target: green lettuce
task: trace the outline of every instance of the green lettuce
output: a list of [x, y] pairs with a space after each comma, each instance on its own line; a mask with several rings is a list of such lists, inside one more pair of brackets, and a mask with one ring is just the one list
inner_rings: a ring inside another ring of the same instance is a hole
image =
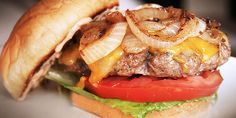
[[[105, 104], [113, 108], [114, 108], [118, 109], [124, 113], [124, 114], [133, 116], [135, 118], [143, 118], [147, 115], [146, 114], [152, 111], [160, 111], [172, 108], [173, 107], [181, 105], [184, 103], [191, 102], [203, 101], [207, 101], [211, 99], [211, 97], [204, 97], [196, 99], [184, 101], [163, 102], [157, 102], [153, 103], [151, 102], [147, 102], [143, 103], [126, 101], [118, 99], [108, 99], [102, 98], [86, 91], [80, 88], [74, 86], [74, 84], [76, 80], [78, 77], [73, 76], [64, 72], [52, 69], [51, 69], [45, 77], [50, 80], [54, 81], [66, 88], [76, 93], [86, 97], [90, 99], [96, 100]], [[216, 94], [215, 93], [214, 98], [217, 98]]]

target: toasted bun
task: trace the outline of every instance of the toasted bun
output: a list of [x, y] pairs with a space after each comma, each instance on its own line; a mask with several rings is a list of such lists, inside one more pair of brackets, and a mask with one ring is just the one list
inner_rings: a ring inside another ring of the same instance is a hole
[[[210, 101], [198, 101], [200, 102], [195, 102], [185, 103], [182, 105], [168, 109], [169, 110], [159, 111], [155, 111], [151, 112], [146, 115], [146, 118], [206, 118], [208, 114], [210, 106]], [[89, 112], [93, 113], [103, 118], [132, 118], [132, 116], [123, 114], [120, 110], [112, 108], [100, 102], [93, 100], [87, 98], [81, 95], [74, 93], [72, 93], [71, 98], [73, 102], [74, 105]]]
[[39, 82], [35, 80], [41, 76], [39, 76], [32, 78], [39, 69], [43, 62], [49, 58], [54, 52], [55, 47], [64, 40], [69, 31], [80, 19], [88, 17], [94, 15], [102, 10], [113, 6], [118, 4], [118, 0], [41, 0], [24, 14], [19, 20], [16, 24], [10, 36], [3, 49], [2, 53], [0, 57], [0, 69], [1, 75], [4, 80], [4, 84], [7, 89], [13, 97], [19, 100], [23, 99], [30, 87]]

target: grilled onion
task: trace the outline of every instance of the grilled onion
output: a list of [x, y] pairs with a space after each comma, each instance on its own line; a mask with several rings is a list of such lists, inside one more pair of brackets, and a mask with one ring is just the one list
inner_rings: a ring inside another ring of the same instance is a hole
[[[199, 21], [197, 17], [196, 17], [192, 14], [186, 11], [170, 7], [167, 8], [145, 8], [137, 10], [129, 11], [128, 9], [126, 12], [126, 18], [129, 25], [133, 34], [143, 42], [150, 46], [154, 48], [159, 48], [170, 47], [178, 44], [190, 37], [198, 35], [202, 26], [198, 25], [203, 25]], [[149, 27], [151, 26], [151, 25], [144, 27], [138, 22], [146, 21], [150, 21], [150, 20], [156, 22], [156, 26]], [[151, 31], [145, 28], [147, 27], [151, 28], [155, 27], [158, 29], [157, 27], [162, 27], [163, 23], [165, 25], [164, 29], [160, 28], [160, 30], [155, 31]], [[168, 22], [164, 22], [165, 20], [169, 20]]]
[[177, 22], [173, 23], [167, 26], [162, 30], [161, 31], [164, 35], [173, 36], [177, 34], [180, 28], [180, 22]]
[[219, 45], [219, 44], [223, 38], [224, 37], [224, 33], [220, 31], [217, 29], [209, 29], [211, 30], [207, 30], [200, 35], [198, 36], [201, 38], [204, 40], [205, 40], [213, 44], [218, 45]]
[[143, 51], [144, 50], [148, 48], [148, 46], [138, 39], [137, 39], [136, 35], [135, 37], [132, 33], [127, 33], [124, 39], [123, 38], [122, 46], [123, 50], [128, 53], [134, 53], [136, 54]]
[[206, 30], [207, 26], [206, 22], [199, 18], [197, 18], [198, 22], [197, 21], [197, 26], [193, 34], [191, 35], [195, 36], [198, 36], [199, 35]]
[[160, 30], [164, 29], [165, 27], [166, 26], [158, 22], [150, 21], [142, 21], [137, 24], [139, 25], [141, 25], [139, 26], [145, 29], [150, 33]]
[[140, 5], [133, 10], [136, 10], [146, 8], [158, 8], [162, 7], [162, 6], [158, 4], [154, 4], [149, 3], [141, 5]]
[[56, 47], [55, 52], [60, 52], [63, 47], [67, 41], [70, 41], [68, 40], [72, 39], [73, 36], [76, 32], [77, 31], [81, 28], [81, 26], [92, 21], [92, 18], [88, 17], [86, 18], [84, 18], [80, 20], [74, 25], [66, 36], [64, 40]]
[[110, 53], [118, 47], [121, 43], [125, 35], [127, 27], [127, 23], [123, 22], [119, 22], [119, 23], [114, 24], [100, 39], [96, 41], [91, 43], [84, 48], [85, 49], [80, 50], [80, 53], [82, 57], [87, 64], [91, 64], [104, 57]]

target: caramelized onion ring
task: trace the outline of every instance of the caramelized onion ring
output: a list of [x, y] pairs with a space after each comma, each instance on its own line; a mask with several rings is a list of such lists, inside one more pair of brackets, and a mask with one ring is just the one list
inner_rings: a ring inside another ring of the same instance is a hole
[[144, 4], [140, 5], [133, 10], [136, 10], [146, 8], [158, 8], [162, 7], [162, 6], [158, 4], [146, 3], [148, 4]]
[[[129, 11], [128, 9], [126, 12], [126, 18], [129, 25], [133, 34], [143, 42], [150, 46], [154, 48], [159, 48], [170, 47], [178, 44], [182, 42], [189, 37], [195, 36], [199, 34], [200, 30], [204, 30], [202, 28], [198, 29], [198, 28], [200, 24], [198, 19], [192, 14], [186, 11], [170, 7], [166, 8], [145, 8], [137, 10]], [[138, 23], [142, 21], [149, 20], [153, 20], [157, 19], [161, 21], [164, 20], [169, 19], [173, 19], [173, 22], [180, 22], [180, 29], [179, 29], [177, 34], [175, 35], [166, 35], [166, 33], [161, 33], [157, 31], [157, 35], [153, 35], [148, 32], [148, 30], [140, 26]]]
[[218, 45], [220, 44], [218, 43], [225, 42], [227, 44], [228, 44], [227, 40], [228, 42], [226, 35], [222, 32], [220, 30], [216, 29], [212, 28], [214, 29], [207, 30], [200, 35], [198, 36], [201, 38], [204, 40], [205, 40], [213, 44]]
[[84, 48], [85, 49], [80, 50], [80, 53], [85, 62], [89, 65], [104, 57], [110, 53], [118, 47], [119, 47], [125, 35], [127, 27], [127, 23], [123, 22], [120, 22], [115, 24], [111, 27], [112, 28], [108, 30], [104, 36], [100, 37], [102, 38], [98, 40], [91, 43]]
[[131, 33], [127, 33], [124, 38], [122, 43], [122, 47], [124, 51], [128, 53], [132, 53], [136, 54], [139, 53], [148, 48], [148, 46], [143, 43], [138, 39], [137, 38], [137, 37], [130, 32]]

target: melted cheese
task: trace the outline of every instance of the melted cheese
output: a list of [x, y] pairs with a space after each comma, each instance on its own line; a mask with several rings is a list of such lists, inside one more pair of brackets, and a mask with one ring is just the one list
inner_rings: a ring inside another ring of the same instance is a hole
[[174, 46], [174, 47], [158, 49], [161, 52], [170, 52], [174, 54], [174, 56], [176, 56], [180, 54], [181, 52], [186, 51], [192, 51], [196, 54], [201, 57], [202, 62], [204, 62], [208, 60], [218, 52], [218, 46], [217, 46], [213, 44], [209, 43], [206, 41], [198, 37], [191, 37], [193, 38], [189, 38], [183, 42], [178, 45]]
[[77, 82], [76, 87], [78, 87], [82, 89], [84, 89], [85, 85], [85, 81], [88, 79], [84, 76], [83, 76], [81, 77], [80, 78], [80, 79], [78, 83]]
[[[184, 71], [186, 72], [188, 71], [188, 67], [184, 67], [186, 66], [184, 60], [180, 59], [182, 58], [177, 58], [180, 53], [187, 50], [192, 51], [196, 54], [200, 56], [203, 62], [208, 60], [218, 52], [218, 47], [215, 45], [208, 43], [208, 42], [197, 37], [193, 37], [186, 40], [180, 44], [173, 47], [167, 48], [158, 49], [159, 52], [170, 52], [174, 54], [175, 60], [182, 64]], [[108, 73], [111, 72], [111, 71], [113, 67], [124, 53], [121, 47], [118, 47], [117, 49], [112, 52], [108, 55], [97, 61], [93, 63], [88, 65], [91, 71], [91, 76], [90, 74], [89, 80], [92, 84], [96, 85], [96, 83], [97, 83], [104, 78], [107, 77]]]
[[93, 84], [95, 84], [107, 76], [109, 72], [113, 69], [113, 67], [123, 54], [123, 49], [120, 47], [117, 48], [117, 49], [112, 52], [108, 55], [97, 61], [89, 65], [88, 65], [91, 71], [91, 76], [90, 74], [89, 81]]
[[79, 57], [80, 58], [79, 44], [75, 44], [77, 45], [73, 45], [67, 49], [63, 52], [59, 59], [59, 63], [64, 64], [70, 66], [68, 65], [73, 65], [76, 61]]

